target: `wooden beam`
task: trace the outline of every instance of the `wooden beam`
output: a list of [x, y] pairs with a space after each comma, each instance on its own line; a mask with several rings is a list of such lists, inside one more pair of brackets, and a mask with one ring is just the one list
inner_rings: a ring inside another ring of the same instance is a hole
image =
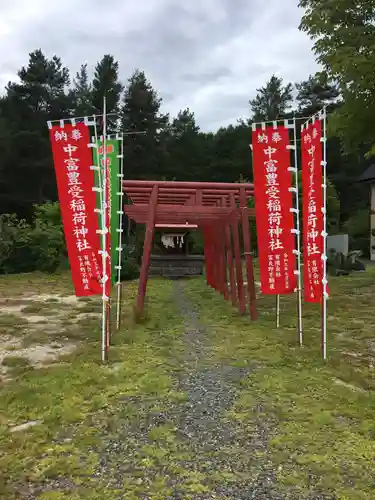
[[144, 305], [148, 276], [148, 270], [149, 270], [151, 254], [155, 222], [155, 214], [157, 202], [158, 191], [158, 187], [154, 185], [149, 206], [147, 217], [146, 232], [144, 242], [142, 260], [139, 282], [138, 293], [136, 305], [137, 313], [142, 314], [144, 310]]

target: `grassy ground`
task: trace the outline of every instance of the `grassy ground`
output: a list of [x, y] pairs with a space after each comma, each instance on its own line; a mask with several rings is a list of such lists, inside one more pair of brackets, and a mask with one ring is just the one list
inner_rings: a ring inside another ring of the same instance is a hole
[[[132, 321], [131, 306], [124, 310], [122, 331], [113, 337], [114, 345], [111, 350], [111, 363], [106, 366], [100, 365], [99, 337], [99, 322], [97, 318], [64, 324], [62, 336], [66, 339], [80, 341], [77, 350], [72, 354], [60, 358], [56, 364], [36, 369], [8, 358], [6, 364], [18, 369], [22, 366], [22, 373], [10, 371], [12, 380], [0, 387], [0, 498], [8, 499], [33, 498], [49, 499], [68, 498], [117, 498], [106, 493], [106, 477], [98, 481], [95, 476], [100, 460], [98, 452], [102, 435], [108, 433], [108, 428], [126, 415], [137, 422], [138, 416], [130, 398], [155, 396], [161, 405], [164, 400], [175, 401], [182, 397], [175, 392], [168, 371], [173, 362], [168, 359], [170, 347], [174, 342], [178, 325], [176, 318], [166, 310], [158, 307], [163, 304], [167, 305], [172, 299], [171, 286], [165, 282], [159, 282], [151, 288], [148, 300], [148, 313], [150, 317], [144, 324], [136, 324]], [[4, 278], [0, 279], [0, 292], [2, 296], [23, 298], [27, 294], [43, 293], [68, 294], [72, 292], [68, 277], [49, 278], [42, 276]], [[125, 287], [124, 300], [129, 304], [133, 304], [137, 285], [132, 284]], [[39, 423], [22, 432], [11, 432], [12, 427], [31, 421]], [[37, 344], [46, 339], [47, 334], [40, 325], [39, 334], [33, 339]], [[38, 314], [56, 306], [55, 302], [49, 302], [38, 308]], [[30, 335], [26, 329], [17, 329], [17, 335], [26, 338]], [[99, 304], [91, 300], [85, 311], [95, 310]], [[75, 316], [71, 308], [66, 313], [68, 319]], [[9, 325], [14, 334], [15, 319]], [[52, 337], [60, 334], [53, 332]]]
[[221, 297], [212, 295], [210, 291], [203, 291], [201, 283], [193, 282], [189, 286], [190, 296], [199, 306], [203, 319], [209, 326], [218, 359], [231, 359], [233, 365], [244, 365], [254, 361], [258, 367], [244, 383], [240, 394], [232, 410], [232, 415], [251, 431], [254, 421], [251, 410], [256, 402], [261, 402], [264, 409], [262, 416], [266, 424], [275, 420], [279, 423], [273, 430], [269, 453], [273, 462], [278, 469], [278, 481], [287, 488], [291, 486], [303, 496], [312, 487], [341, 499], [375, 499], [374, 473], [375, 439], [375, 373], [374, 310], [375, 274], [373, 269], [366, 273], [330, 280], [332, 296], [328, 306], [328, 363], [322, 363], [320, 353], [320, 329], [319, 306], [304, 305], [304, 326], [305, 348], [297, 348], [295, 301], [292, 297], [281, 299], [281, 329], [274, 329], [275, 302], [273, 297], [264, 297], [259, 300], [260, 320], [256, 325], [249, 325], [230, 308], [223, 305]]
[[[136, 291], [135, 283], [125, 285], [123, 323], [122, 330], [114, 335], [110, 363], [104, 367], [99, 362], [99, 321], [95, 316], [87, 318], [84, 314], [97, 313], [100, 304], [96, 300], [74, 304], [53, 298], [72, 294], [69, 276], [49, 277], [33, 275], [0, 279], [0, 296], [4, 302], [17, 299], [24, 310], [22, 316], [7, 313], [0, 315], [0, 337], [12, 335], [23, 342], [25, 349], [52, 342], [76, 344], [76, 350], [44, 366], [26, 362], [24, 356], [8, 355], [5, 359], [9, 380], [0, 387], [0, 499], [50, 499], [185, 498], [212, 498], [213, 483], [202, 463], [195, 467], [186, 465], [192, 460], [186, 439], [179, 432], [179, 418], [159, 419], [166, 409], [174, 409], [186, 404], [187, 395], [179, 383], [184, 365], [183, 333], [187, 326], [176, 304], [172, 284], [162, 280], [151, 281], [148, 292], [147, 316], [142, 322], [133, 320], [132, 306]], [[260, 321], [252, 325], [217, 294], [206, 288], [202, 280], [187, 281], [182, 285], [187, 298], [195, 307], [207, 333], [210, 350], [209, 361], [251, 369], [251, 373], [244, 377], [231, 408], [227, 408], [225, 419], [239, 424], [243, 438], [252, 436], [260, 419], [269, 436], [268, 449], [259, 451], [252, 459], [272, 462], [284, 498], [305, 498], [310, 490], [344, 500], [374, 499], [375, 403], [373, 396], [375, 347], [372, 337], [375, 324], [372, 305], [375, 289], [375, 271], [346, 278], [332, 279], [330, 283], [333, 298], [329, 303], [329, 361], [324, 364], [320, 357], [319, 306], [304, 306], [305, 348], [296, 347], [295, 300], [282, 297], [281, 329], [274, 329], [274, 298], [264, 297], [259, 300]], [[237, 476], [224, 468], [215, 471], [215, 482], [235, 481]], [[29, 315], [44, 317], [46, 322], [31, 328], [27, 320]], [[172, 476], [178, 478], [179, 497], [173, 497], [174, 488], [167, 479]], [[44, 299], [23, 304], [24, 298], [44, 293]], [[37, 425], [12, 433], [14, 427], [32, 421]], [[213, 498], [235, 498], [217, 495]]]

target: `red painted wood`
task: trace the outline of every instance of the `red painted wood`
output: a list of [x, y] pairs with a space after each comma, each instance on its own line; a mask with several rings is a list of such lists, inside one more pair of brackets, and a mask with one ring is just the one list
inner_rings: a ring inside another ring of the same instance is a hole
[[217, 256], [217, 245], [216, 236], [214, 228], [212, 224], [210, 224], [211, 244], [211, 257], [213, 272], [213, 286], [216, 291], [220, 290], [219, 289], [219, 273]]
[[[255, 217], [255, 210], [246, 208], [249, 198], [254, 195], [254, 185], [249, 183], [244, 184], [162, 181], [123, 181], [123, 190], [131, 204], [124, 205], [124, 210], [130, 220], [146, 225], [146, 231], [137, 302], [137, 310], [143, 312], [154, 229], [155, 225], [162, 227], [178, 225], [180, 227], [198, 226], [203, 233], [204, 239], [204, 251], [206, 267], [206, 280], [209, 285], [224, 295], [226, 299], [231, 299], [233, 304], [238, 306], [240, 312], [245, 313], [246, 309], [238, 224], [243, 224], [244, 244], [249, 296], [250, 317], [255, 320], [256, 312], [255, 291], [248, 220]], [[239, 200], [242, 208], [236, 207]], [[230, 291], [228, 287], [228, 279], [230, 283]]]
[[256, 295], [254, 278], [253, 265], [253, 261], [251, 253], [251, 240], [249, 228], [249, 219], [248, 210], [246, 206], [247, 203], [246, 198], [246, 193], [241, 189], [240, 194], [242, 217], [242, 225], [244, 248], [246, 268], [247, 278], [247, 286], [249, 306], [250, 315], [250, 319], [253, 321], [257, 320], [258, 316], [256, 304]]
[[254, 185], [251, 183], [244, 183], [238, 184], [234, 183], [206, 182], [193, 182], [171, 181], [159, 181], [137, 180], [127, 180], [122, 182], [124, 186], [133, 187], [152, 187], [157, 186], [160, 188], [173, 188], [177, 189], [181, 188], [200, 189], [225, 189], [235, 191], [239, 189], [239, 187], [243, 187], [250, 190], [254, 190]]
[[[196, 224], [216, 220], [219, 225], [221, 223], [231, 215], [231, 208], [211, 207], [204, 206], [200, 207], [178, 206], [168, 205], [156, 206], [155, 224], [167, 224], [171, 223], [178, 224]], [[124, 210], [128, 217], [138, 223], [147, 224], [148, 210], [148, 204], [144, 204], [142, 205], [125, 205]], [[241, 218], [241, 210], [237, 208], [232, 216], [236, 216], [238, 220]], [[255, 214], [254, 209], [248, 209], [249, 216], [253, 217]]]
[[219, 293], [223, 293], [223, 281], [222, 256], [220, 238], [220, 234], [218, 230], [218, 225], [213, 223], [212, 225], [214, 238], [214, 251], [215, 273], [215, 279], [216, 289]]
[[209, 261], [207, 236], [204, 227], [201, 227], [201, 229], [203, 236], [204, 251], [205, 265], [205, 277], [207, 285], [209, 285], [210, 280], [209, 275]]
[[[232, 217], [231, 223], [232, 227], [233, 237], [234, 250], [234, 254], [236, 273], [236, 278], [238, 294], [238, 309], [241, 314], [246, 314], [246, 308], [244, 292], [243, 276], [242, 267], [242, 263], [240, 245], [239, 232], [238, 221], [237, 217]], [[234, 211], [236, 207], [234, 197], [230, 194], [230, 202], [231, 206]]]
[[[221, 291], [223, 294], [225, 299], [229, 300], [230, 297], [228, 285], [228, 274], [229, 272], [227, 260], [227, 252], [228, 250], [226, 242], [225, 231], [225, 220], [220, 224], [215, 224], [218, 232], [218, 236], [220, 247], [220, 258], [221, 280], [221, 284], [222, 286]], [[222, 208], [226, 208], [226, 197], [222, 196], [219, 203]], [[224, 225], [224, 232], [223, 229], [223, 223]]]
[[231, 230], [231, 225], [227, 222], [225, 226], [225, 234], [227, 250], [227, 259], [229, 271], [230, 287], [230, 293], [233, 306], [237, 306], [237, 294], [236, 281], [234, 264], [233, 251], [232, 239]]
[[207, 225], [203, 226], [204, 236], [204, 243], [206, 250], [206, 270], [207, 282], [210, 287], [214, 287], [214, 282], [215, 278], [214, 273], [214, 260], [212, 256], [213, 255], [212, 240], [211, 231], [211, 227]]
[[150, 201], [149, 210], [144, 243], [142, 261], [140, 273], [139, 284], [136, 307], [138, 313], [142, 314], [144, 310], [144, 304], [147, 285], [148, 275], [154, 231], [155, 219], [155, 215], [157, 203], [158, 191], [158, 187], [154, 186]]

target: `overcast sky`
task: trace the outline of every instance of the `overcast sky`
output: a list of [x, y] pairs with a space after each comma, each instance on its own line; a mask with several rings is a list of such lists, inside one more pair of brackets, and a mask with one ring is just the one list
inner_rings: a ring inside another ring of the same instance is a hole
[[14, 80], [17, 70], [28, 62], [28, 53], [40, 47], [48, 57], [58, 54], [74, 75], [82, 63], [88, 62], [90, 70], [105, 53], [113, 54], [120, 64], [121, 79], [125, 81], [136, 67], [143, 70], [164, 101], [164, 109], [173, 115], [183, 108], [188, 107], [195, 112], [198, 123], [203, 130], [215, 130], [220, 126], [235, 122], [238, 117], [248, 117], [248, 101], [273, 73], [293, 82], [305, 79], [317, 69], [311, 49], [311, 42], [306, 35], [297, 31], [302, 12], [297, 6], [299, 0], [160, 0], [0, 0], [0, 87], [4, 87], [9, 80]]

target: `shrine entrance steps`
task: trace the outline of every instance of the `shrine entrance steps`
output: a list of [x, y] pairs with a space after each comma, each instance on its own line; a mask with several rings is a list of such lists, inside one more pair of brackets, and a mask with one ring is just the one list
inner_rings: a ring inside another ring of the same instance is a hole
[[196, 255], [166, 255], [152, 254], [149, 274], [152, 276], [161, 276], [167, 278], [180, 279], [178, 278], [194, 277], [203, 275], [204, 263], [204, 256]]

